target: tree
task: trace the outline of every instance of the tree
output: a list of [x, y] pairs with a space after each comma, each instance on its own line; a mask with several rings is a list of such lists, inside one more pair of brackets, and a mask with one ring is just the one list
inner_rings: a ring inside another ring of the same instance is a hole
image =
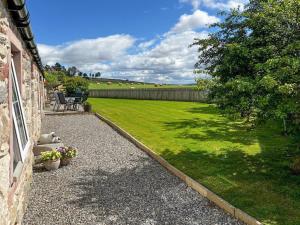
[[52, 67], [48, 65], [45, 65], [44, 67], [45, 71], [51, 71]]
[[100, 72], [96, 72], [95, 75], [96, 78], [100, 78], [101, 77], [101, 73]]
[[60, 80], [59, 82], [58, 77], [57, 75], [52, 73], [48, 71], [46, 71], [45, 74], [45, 78], [46, 80], [45, 85], [48, 89], [52, 90], [59, 86], [60, 84]]
[[284, 132], [299, 132], [300, 128], [300, 27], [300, 0], [252, 0], [246, 7], [244, 11], [234, 10], [227, 14], [223, 13], [225, 17], [224, 21], [216, 24], [212, 25], [217, 31], [210, 34], [207, 39], [196, 39], [194, 45], [198, 46], [199, 56], [199, 61], [195, 64], [196, 72], [201, 73], [206, 73], [212, 76], [214, 83], [211, 87], [210, 95], [221, 109], [232, 114], [237, 114], [242, 117], [257, 122], [264, 122], [270, 119], [279, 119], [283, 121], [283, 126]]
[[62, 71], [63, 66], [59, 63], [57, 63], [59, 62], [55, 63], [54, 67], [53, 65], [52, 68], [56, 71]]
[[78, 69], [74, 66], [70, 67], [67, 69], [67, 74], [70, 76], [74, 76], [78, 73]]
[[66, 90], [66, 92], [68, 96], [72, 96], [78, 92], [86, 93], [88, 92], [88, 88], [89, 82], [85, 79], [81, 77], [67, 77], [64, 82], [63, 84]]

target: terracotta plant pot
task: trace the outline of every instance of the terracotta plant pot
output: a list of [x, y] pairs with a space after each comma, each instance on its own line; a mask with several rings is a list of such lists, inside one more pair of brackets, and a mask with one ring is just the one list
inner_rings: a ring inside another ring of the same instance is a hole
[[60, 164], [60, 159], [56, 159], [58, 160], [49, 160], [44, 162], [44, 165], [46, 169], [50, 171], [51, 170], [55, 170], [59, 168]]
[[62, 160], [61, 158], [60, 164], [61, 166], [65, 166], [69, 165], [72, 159], [73, 158], [63, 158]]
[[84, 111], [87, 112], [91, 112], [92, 110], [92, 106], [89, 104], [84, 104]]

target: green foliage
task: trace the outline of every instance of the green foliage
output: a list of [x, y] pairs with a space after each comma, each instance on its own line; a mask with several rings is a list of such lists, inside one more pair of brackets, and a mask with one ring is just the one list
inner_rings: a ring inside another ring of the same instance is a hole
[[60, 159], [62, 156], [60, 152], [56, 150], [51, 150], [53, 151], [46, 151], [41, 153], [41, 160], [44, 161], [54, 160], [53, 161]]
[[231, 114], [235, 114], [248, 119], [252, 119], [257, 122], [264, 122], [268, 120], [283, 120], [283, 128], [286, 133], [291, 132], [299, 132], [300, 128], [300, 51], [300, 0], [252, 0], [243, 12], [238, 10], [234, 10], [227, 14], [223, 13], [226, 17], [224, 21], [213, 25], [218, 30], [210, 34], [207, 39], [197, 39], [193, 45], [198, 46], [198, 50], [200, 54], [199, 61], [195, 64], [196, 69], [211, 75], [214, 79], [215, 83], [211, 87], [210, 95], [221, 109]]
[[63, 159], [68, 158], [73, 158], [77, 156], [77, 149], [73, 147], [69, 146], [70, 147], [61, 147], [57, 148], [57, 151], [61, 154], [61, 158]]
[[61, 85], [65, 82], [67, 76], [66, 76], [65, 72], [61, 71], [46, 71], [45, 74], [46, 83], [46, 87], [50, 89], [54, 89]]
[[198, 90], [203, 91], [210, 90], [214, 85], [214, 83], [215, 81], [211, 79], [197, 78], [196, 80], [197, 88]]
[[60, 83], [57, 76], [55, 74], [47, 72], [45, 72], [45, 77], [46, 81], [45, 86], [50, 89], [56, 88], [56, 87], [60, 85]]
[[72, 147], [68, 147], [68, 148], [65, 155], [63, 156], [66, 158], [73, 158], [77, 156], [77, 149]]
[[54, 89], [58, 87], [59, 85], [63, 85], [65, 89], [67, 95], [70, 96], [74, 95], [79, 92], [83, 93], [83, 94], [87, 95], [88, 92], [89, 82], [87, 79], [77, 76], [72, 76], [68, 75], [66, 71], [46, 71], [45, 74], [46, 83], [46, 87], [50, 89]]
[[81, 77], [66, 77], [63, 83], [64, 86], [66, 90], [67, 95], [73, 95], [77, 93], [75, 92], [80, 92], [87, 93], [89, 84], [88, 80], [85, 79]]

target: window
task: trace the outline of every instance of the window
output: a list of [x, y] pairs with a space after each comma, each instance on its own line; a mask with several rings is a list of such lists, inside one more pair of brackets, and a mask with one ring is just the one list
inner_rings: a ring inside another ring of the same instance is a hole
[[14, 167], [20, 160], [24, 161], [25, 158], [30, 145], [29, 140], [29, 138], [27, 128], [25, 121], [24, 113], [18, 82], [15, 68], [13, 59], [12, 58], [11, 65], [11, 70], [10, 68], [12, 83], [12, 105], [13, 121], [14, 145]]

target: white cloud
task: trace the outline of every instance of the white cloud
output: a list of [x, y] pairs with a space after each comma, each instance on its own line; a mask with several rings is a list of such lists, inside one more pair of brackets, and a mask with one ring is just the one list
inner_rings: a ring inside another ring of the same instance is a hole
[[58, 61], [64, 64], [81, 66], [89, 64], [94, 64], [100, 61], [107, 61], [114, 60], [127, 52], [125, 51], [134, 45], [135, 39], [129, 35], [111, 35], [113, 36], [101, 37], [94, 39], [85, 39], [68, 43], [62, 45], [52, 46], [41, 44], [38, 45], [39, 51], [44, 64], [53, 64]]
[[112, 63], [111, 67], [115, 73], [114, 76], [125, 77], [128, 79], [170, 83], [190, 83], [194, 81], [195, 76], [193, 73], [194, 65], [198, 58], [197, 48], [189, 46], [196, 37], [201, 38], [207, 37], [207, 32], [186, 31], [178, 34], [170, 33], [166, 34], [159, 44], [149, 50], [146, 50], [134, 55], [126, 55], [122, 60]]
[[200, 1], [202, 0], [179, 0], [179, 2], [184, 3], [188, 3], [192, 5], [194, 10], [197, 10], [199, 8], [200, 4]]
[[195, 38], [205, 38], [209, 34], [205, 31], [197, 32], [197, 28], [204, 28], [207, 24], [218, 21], [218, 18], [209, 15], [205, 12], [197, 10], [191, 15], [182, 15], [179, 19], [178, 23], [169, 31], [155, 38], [137, 43], [136, 39], [130, 35], [122, 34], [92, 39], [85, 39], [59, 45], [53, 46], [41, 44], [38, 45], [39, 51], [44, 64], [52, 64], [59, 62], [68, 66], [75, 66], [83, 72], [102, 72], [103, 77], [109, 77], [126, 79], [139, 81], [163, 83], [190, 83], [194, 82], [195, 75], [193, 73], [194, 65], [197, 60], [198, 54], [196, 47], [189, 47], [193, 42]]
[[[91, 46], [91, 43], [98, 43], [99, 38], [94, 40], [73, 42], [59, 46], [49, 46], [41, 44], [38, 45], [40, 53], [44, 63], [54, 64], [56, 62], [69, 65], [74, 65], [84, 72], [94, 72], [101, 71], [104, 77], [110, 77], [127, 79], [131, 80], [164, 83], [189, 83], [194, 82], [195, 75], [193, 73], [194, 65], [197, 60], [197, 48], [188, 46], [193, 42], [194, 38], [203, 38], [207, 37], [207, 32], [186, 31], [179, 33], [166, 33], [161, 40], [155, 39], [143, 42], [136, 46], [140, 48], [139, 52], [135, 54], [131, 54], [125, 53], [129, 46], [136, 47], [127, 41], [127, 36], [118, 37], [120, 42], [117, 46], [107, 45], [105, 47], [101, 41], [101, 48], [98, 46]], [[99, 40], [106, 40], [106, 38], [102, 38]], [[153, 46], [154, 42], [158, 44]], [[123, 46], [122, 44], [128, 44]]]
[[247, 0], [229, 0], [225, 2], [221, 1], [209, 0], [203, 0], [203, 4], [207, 7], [214, 9], [225, 10], [229, 10], [235, 8], [235, 9], [240, 8], [242, 10], [243, 10], [245, 5], [247, 2]]
[[198, 10], [196, 10], [193, 14], [189, 15], [185, 14], [180, 17], [179, 21], [171, 30], [171, 32], [175, 32], [176, 33], [191, 30], [195, 30], [195, 29], [207, 27], [207, 25], [218, 22], [219, 20], [217, 17], [208, 15], [208, 13], [204, 11]]
[[156, 39], [152, 39], [152, 40], [140, 43], [138, 46], [141, 50], [145, 50], [154, 45], [157, 40]]
[[200, 6], [202, 6], [213, 9], [223, 10], [227, 10], [227, 11], [233, 8], [238, 9], [236, 8], [240, 8], [242, 11], [244, 8], [245, 4], [247, 4], [248, 0], [207, 0], [179, 0], [180, 3], [187, 3], [191, 5], [192, 5], [193, 9], [196, 10], [200, 8]]

